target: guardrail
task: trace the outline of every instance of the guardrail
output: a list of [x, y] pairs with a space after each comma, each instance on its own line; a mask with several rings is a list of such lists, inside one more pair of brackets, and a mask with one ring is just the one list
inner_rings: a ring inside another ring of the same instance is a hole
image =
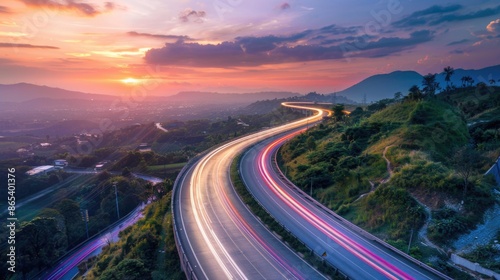
[[[252, 197], [263, 210], [278, 224], [290, 235], [298, 242], [303, 246], [309, 250], [319, 261], [325, 261], [325, 260], [322, 256], [322, 252], [316, 251], [305, 243], [301, 241], [299, 237], [297, 236], [291, 231], [268, 211], [255, 196], [252, 191], [248, 190], [248, 185], [242, 177], [242, 179], [245, 186]], [[325, 264], [329, 265], [335, 272], [337, 277], [342, 277], [347, 280], [350, 279], [341, 269], [330, 262], [326, 261]], [[252, 145], [241, 154], [244, 155], [256, 145]], [[240, 166], [238, 168], [238, 173], [241, 174]], [[291, 246], [286, 245], [289, 247]], [[337, 279], [339, 278], [334, 278]]]
[[174, 238], [179, 255], [181, 263], [181, 267], [185, 274], [188, 279], [198, 279], [194, 272], [193, 268], [187, 257], [186, 253], [184, 248], [179, 240], [179, 231], [175, 216], [176, 216], [176, 198], [180, 188], [180, 184], [189, 171], [189, 170], [197, 161], [210, 152], [222, 146], [235, 140], [249, 136], [249, 134], [244, 134], [246, 135], [241, 135], [233, 139], [228, 140], [218, 144], [216, 146], [212, 147], [190, 159], [186, 165], [181, 169], [174, 182], [172, 193], [172, 200], [171, 204]]
[[277, 149], [273, 156], [273, 169], [278, 173], [279, 177], [283, 180], [286, 185], [301, 195], [309, 200], [313, 203], [324, 212], [338, 220], [348, 227], [353, 231], [358, 233], [365, 238], [376, 242], [395, 253], [402, 257], [423, 268], [431, 272], [442, 279], [453, 280], [452, 278], [448, 276], [403, 252], [366, 231], [357, 226], [336, 213], [313, 198], [308, 195], [287, 178], [282, 172], [277, 163], [277, 151], [280, 149]]
[[184, 248], [179, 240], [179, 232], [175, 217], [176, 215], [176, 194], [180, 189], [179, 185], [184, 179], [187, 174], [191, 168], [206, 152], [196, 156], [189, 160], [188, 162], [180, 171], [174, 182], [172, 196], [171, 204], [172, 218], [174, 237], [180, 260], [182, 269], [186, 275], [187, 279], [192, 279], [196, 280], [198, 279], [194, 272], [193, 268], [190, 263], [185, 252]]
[[137, 213], [138, 209], [144, 206], [144, 201], [134, 209], [118, 220], [109, 225], [103, 229], [102, 229], [84, 241], [78, 244], [55, 261], [53, 262], [56, 264], [46, 269], [40, 271], [32, 277], [34, 279], [38, 279], [45, 278], [46, 274], [47, 274], [58, 265], [61, 261], [75, 253], [89, 243], [93, 241], [97, 238], [104, 236], [108, 233], [107, 231], [115, 227], [131, 216]]

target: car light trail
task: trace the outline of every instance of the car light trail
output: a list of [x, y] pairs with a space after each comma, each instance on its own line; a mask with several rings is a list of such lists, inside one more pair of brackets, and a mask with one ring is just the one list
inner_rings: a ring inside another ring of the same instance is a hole
[[[234, 223], [240, 225], [240, 229], [245, 232], [256, 240], [261, 247], [265, 249], [269, 253], [271, 257], [275, 260], [287, 271], [288, 271], [298, 279], [304, 279], [299, 273], [279, 256], [267, 243], [247, 222], [241, 215], [236, 208], [229, 198], [226, 192], [223, 191], [222, 188], [216, 188], [217, 192], [219, 196], [223, 206], [225, 207], [226, 211], [231, 218]], [[222, 184], [219, 177], [215, 177], [215, 185], [219, 186]]]
[[[201, 195], [201, 191], [197, 189], [205, 185], [201, 176], [203, 169], [208, 162], [220, 148], [219, 148], [208, 157], [204, 159], [202, 163], [197, 166], [194, 171], [194, 175], [191, 180], [192, 189], [190, 187], [191, 206], [198, 228], [216, 261], [223, 270], [227, 278], [232, 279], [233, 277], [231, 273], [223, 261], [217, 250], [213, 245], [209, 237], [205, 228], [207, 228], [210, 235], [218, 246], [220, 250], [240, 277], [243, 279], [247, 279], [241, 270], [219, 240], [210, 225], [212, 223], [206, 212], [199, 209], [199, 205], [203, 205], [203, 199]], [[199, 218], [201, 214], [202, 218]]]
[[389, 279], [414, 279], [411, 276], [375, 254], [337, 230], [322, 219], [316, 215], [290, 195], [273, 179], [268, 170], [272, 168], [269, 164], [271, 156], [271, 151], [289, 139], [302, 132], [303, 130], [287, 135], [276, 140], [270, 144], [259, 154], [258, 161], [258, 168], [259, 172], [267, 186], [274, 193], [296, 213], [302, 217], [332, 240], [349, 252], [357, 257], [364, 262]]

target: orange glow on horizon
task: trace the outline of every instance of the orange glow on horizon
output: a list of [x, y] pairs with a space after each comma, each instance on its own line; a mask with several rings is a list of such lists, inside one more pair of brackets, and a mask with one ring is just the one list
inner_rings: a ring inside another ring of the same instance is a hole
[[126, 78], [121, 80], [119, 80], [123, 83], [127, 85], [136, 85], [140, 83], [140, 80], [134, 78], [128, 77], [130, 78]]

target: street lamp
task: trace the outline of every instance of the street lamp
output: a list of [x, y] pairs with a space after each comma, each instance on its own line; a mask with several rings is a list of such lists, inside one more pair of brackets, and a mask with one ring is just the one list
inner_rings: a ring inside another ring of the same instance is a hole
[[120, 219], [119, 206], [118, 201], [117, 186], [116, 187], [117, 183], [115, 180], [113, 183], [115, 194], [116, 207], [117, 215], [118, 219]]

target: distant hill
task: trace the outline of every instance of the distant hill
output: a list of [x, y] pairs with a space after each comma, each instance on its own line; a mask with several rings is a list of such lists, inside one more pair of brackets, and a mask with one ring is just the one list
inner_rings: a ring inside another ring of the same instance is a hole
[[111, 100], [116, 97], [106, 95], [85, 93], [76, 91], [65, 90], [65, 89], [37, 85], [25, 83], [17, 83], [19, 84], [1, 85], [0, 83], [0, 98], [2, 102], [23, 102], [41, 98], [50, 99], [69, 99], [92, 100]]
[[[348, 88], [337, 93], [337, 95], [341, 95], [358, 102], [362, 102], [366, 93], [366, 100], [368, 103], [386, 98], [393, 98], [395, 92], [402, 92], [405, 96], [412, 85], [422, 86], [423, 75], [429, 74], [427, 73], [420, 74], [414, 71], [396, 71], [391, 73], [371, 76], [356, 84]], [[489, 85], [489, 80], [494, 79], [499, 85], [500, 73], [500, 65], [498, 65], [475, 70], [473, 69], [455, 69], [454, 73], [451, 77], [450, 83], [458, 87], [462, 86], [461, 78], [465, 76], [469, 76], [473, 78], [475, 84], [482, 81]], [[442, 89], [446, 88], [446, 84], [444, 72], [437, 73], [436, 80]]]
[[[62, 106], [66, 107], [75, 105], [76, 101], [79, 105], [86, 104], [92, 105], [91, 101], [111, 101], [116, 99], [116, 96], [86, 93], [58, 88], [24, 83], [8, 85], [0, 85], [0, 102], [8, 106], [12, 103], [23, 103], [23, 108], [28, 108], [32, 105], [38, 103], [48, 107], [53, 107]], [[176, 104], [191, 105], [215, 105], [232, 104], [247, 105], [260, 100], [282, 99], [301, 95], [297, 93], [287, 92], [264, 92], [237, 94], [227, 94], [211, 92], [182, 92], [171, 96], [151, 96], [146, 98], [145, 102], [166, 101]]]
[[364, 97], [366, 94], [366, 102], [371, 102], [386, 98], [393, 98], [395, 92], [402, 92], [404, 95], [412, 85], [421, 85], [422, 75], [414, 71], [396, 71], [388, 74], [380, 74], [369, 77], [358, 83], [348, 88], [337, 93], [337, 95], [341, 95], [357, 102], [363, 102]]
[[170, 102], [195, 105], [199, 105], [203, 104], [208, 105], [235, 104], [250, 104], [259, 101], [264, 100], [283, 99], [300, 95], [301, 94], [289, 92], [260, 92], [256, 93], [234, 94], [221, 93], [209, 92], [181, 92], [177, 94], [172, 96], [166, 97]]
[[4, 130], [6, 131], [1, 131], [3, 135], [11, 136], [24, 135], [28, 135], [40, 137], [43, 137], [47, 135], [54, 136], [65, 136], [82, 133], [84, 131], [95, 131], [96, 127], [98, 127], [98, 124], [90, 121], [84, 120], [68, 120], [55, 123], [46, 127], [41, 126], [40, 128], [36, 129]]
[[[475, 85], [479, 82], [483, 82], [489, 85], [489, 80], [493, 78], [496, 82], [496, 85], [500, 84], [500, 65], [488, 67], [481, 69], [476, 70], [472, 69], [463, 70], [465, 69], [455, 69], [454, 73], [451, 77], [451, 83], [459, 88], [462, 85], [461, 78], [465, 76], [469, 76], [473, 78]], [[440, 83], [441, 88], [446, 88], [447, 82], [446, 84], [444, 72], [440, 72], [436, 77], [436, 81]]]

